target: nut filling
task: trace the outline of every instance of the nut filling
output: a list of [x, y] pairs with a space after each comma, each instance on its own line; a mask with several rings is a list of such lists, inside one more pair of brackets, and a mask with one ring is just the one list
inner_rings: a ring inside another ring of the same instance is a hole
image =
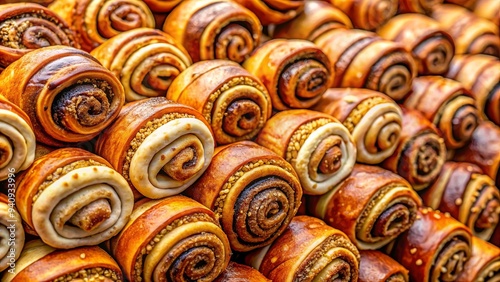
[[352, 133], [353, 132], [355, 127], [369, 110], [376, 105], [384, 103], [388, 102], [387, 101], [387, 99], [380, 97], [373, 97], [364, 100], [360, 103], [357, 106], [354, 110], [352, 110], [348, 117], [347, 117], [343, 123], [346, 128]]
[[285, 156], [286, 161], [290, 163], [297, 158], [298, 153], [301, 147], [307, 139], [315, 130], [324, 125], [332, 122], [332, 120], [324, 118], [319, 119], [315, 120], [302, 125], [296, 130], [290, 139], [286, 151], [286, 158]]
[[59, 277], [51, 282], [76, 281], [90, 282], [94, 281], [96, 282], [103, 281], [110, 281], [121, 282], [120, 276], [114, 271], [106, 268], [97, 267], [95, 268], [83, 269], [77, 272], [72, 273]]

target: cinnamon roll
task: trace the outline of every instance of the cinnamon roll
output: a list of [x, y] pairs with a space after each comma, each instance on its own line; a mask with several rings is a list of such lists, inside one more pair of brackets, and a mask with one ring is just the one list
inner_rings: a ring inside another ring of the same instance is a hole
[[110, 241], [111, 252], [121, 267], [126, 278], [131, 281], [213, 281], [228, 265], [231, 253], [227, 237], [218, 224], [213, 212], [194, 200], [183, 196], [177, 195], [158, 200], [143, 199], [136, 203], [131, 219], [120, 233]]
[[476, 105], [476, 101], [470, 92], [460, 83], [456, 81], [438, 76], [423, 76], [415, 79], [412, 86], [413, 90], [404, 102], [403, 105], [410, 109], [418, 110], [439, 129], [442, 134], [443, 138], [448, 149], [456, 149], [465, 146], [470, 139], [479, 122], [479, 112]]
[[418, 66], [418, 75], [443, 75], [448, 70], [450, 62], [455, 54], [455, 47], [454, 42], [450, 35], [442, 28], [438, 22], [424, 15], [411, 13], [399, 15], [391, 19], [377, 31], [378, 35], [387, 40], [390, 40], [404, 44], [405, 48], [412, 53], [414, 59]]
[[385, 23], [388, 20], [397, 14], [399, 5], [398, 0], [362, 0], [356, 1], [334, 0], [329, 0], [333, 5], [339, 8], [349, 16], [355, 27], [367, 30], [374, 30]]
[[190, 107], [170, 101], [163, 97], [157, 97], [137, 101], [126, 104], [115, 122], [102, 133], [96, 144], [96, 152], [109, 161], [116, 170], [125, 177], [134, 188], [144, 196], [156, 199], [178, 194], [182, 192], [201, 176], [208, 166], [212, 158], [215, 145], [214, 139], [209, 126], [201, 114]]
[[48, 7], [62, 18], [63, 18], [76, 33], [82, 49], [89, 52], [110, 38], [123, 32], [137, 28], [144, 27], [155, 28], [155, 20], [153, 14], [144, 1], [136, 0], [54, 0]]
[[172, 36], [185, 47], [194, 62], [197, 62], [202, 60], [223, 59], [231, 60], [239, 63], [243, 62], [260, 43], [260, 38], [262, 34], [262, 27], [256, 15], [242, 6], [234, 2], [227, 0], [206, 0], [202, 1], [194, 0], [186, 0], [181, 2], [178, 6], [171, 11], [164, 23], [163, 30]]
[[168, 89], [173, 80], [184, 70], [191, 65], [191, 60], [186, 50], [169, 35], [159, 30], [147, 28], [139, 28], [124, 32], [110, 39], [92, 51], [91, 54], [96, 58], [108, 69], [120, 79], [125, 91], [125, 95], [128, 102], [151, 97], [165, 96]]
[[0, 181], [7, 179], [9, 174], [16, 173], [26, 169], [31, 165], [34, 160], [36, 143], [35, 136], [29, 117], [16, 105], [9, 101], [0, 94]]
[[262, 81], [270, 94], [273, 107], [277, 110], [284, 110], [294, 108], [298, 109], [309, 108], [318, 102], [324, 92], [328, 89], [332, 82], [333, 74], [333, 69], [327, 56], [314, 44], [305, 40], [279, 39], [273, 39], [263, 44], [244, 62], [243, 67]]
[[76, 40], [73, 32], [62, 18], [50, 10], [38, 4], [32, 3], [27, 3], [5, 4], [0, 2], [0, 12], [0, 72], [10, 64], [32, 50], [55, 45], [64, 45], [78, 48], [79, 44]]
[[0, 80], [4, 84], [0, 93], [22, 109], [28, 115], [33, 126], [37, 141], [52, 146], [64, 146], [70, 143], [75, 143], [90, 140], [97, 135], [115, 119], [123, 104], [125, 99], [122, 86], [117, 78], [88, 53], [71, 47], [61, 46], [51, 46], [32, 51], [13, 63], [0, 74]]
[[456, 54], [484, 54], [500, 56], [500, 38], [499, 27], [493, 23], [476, 15], [464, 8], [450, 4], [439, 5], [433, 10], [432, 15], [453, 38], [455, 43], [456, 50]]
[[232, 0], [244, 6], [254, 13], [259, 19], [262, 25], [279, 24], [291, 20], [301, 13], [304, 8], [305, 0], [296, 0], [292, 1], [280, 0]]
[[492, 282], [500, 280], [500, 248], [497, 247], [477, 237], [472, 237], [472, 254], [470, 260], [464, 265], [464, 270], [458, 278], [457, 281], [475, 281]]
[[395, 100], [400, 100], [404, 98], [411, 89], [411, 84], [413, 79], [417, 73], [417, 66], [410, 52], [408, 52], [402, 44], [384, 40], [379, 37], [374, 33], [362, 30], [348, 29], [335, 29], [324, 33], [314, 41], [327, 55], [334, 67], [334, 78], [331, 87], [343, 87], [366, 88], [382, 92]]
[[481, 122], [473, 133], [470, 141], [468, 145], [457, 151], [454, 157], [454, 161], [459, 161], [472, 163], [480, 167], [482, 171], [494, 180], [497, 187], [500, 187], [500, 175], [498, 172], [500, 168], [500, 128], [492, 123], [487, 121]]
[[407, 180], [415, 190], [421, 190], [429, 186], [438, 177], [444, 163], [446, 161], [447, 153], [443, 138], [441, 138], [437, 128], [421, 114], [417, 111], [408, 109], [401, 107], [403, 114], [403, 121], [401, 135], [399, 143], [395, 152], [382, 163], [382, 167], [398, 174]]
[[124, 281], [121, 270], [115, 260], [101, 248], [97, 246], [80, 247], [67, 250], [59, 250], [51, 247], [45, 244], [40, 240], [33, 240], [26, 244], [20, 257], [16, 263], [16, 272], [5, 273], [1, 281], [6, 282], [39, 281], [114, 281]]
[[30, 168], [19, 175], [17, 181], [16, 201], [19, 212], [27, 225], [47, 244], [55, 248], [62, 248], [67, 249], [87, 245], [97, 245], [109, 239], [120, 231], [129, 219], [133, 204], [133, 194], [127, 182], [120, 174], [113, 170], [107, 161], [98, 156], [78, 148], [63, 148], [51, 152], [37, 159]]
[[16, 261], [19, 257], [25, 243], [25, 235], [22, 223], [22, 220], [16, 208], [15, 197], [16, 184], [14, 175], [13, 174], [9, 177], [14, 181], [8, 181], [5, 185], [7, 194], [0, 193], [0, 272], [6, 270], [6, 272], [12, 272], [16, 270]]
[[214, 157], [207, 170], [194, 184], [185, 191], [186, 195], [203, 204], [215, 212], [215, 218], [221, 222], [222, 228], [227, 235], [233, 251], [244, 252], [268, 245], [282, 233], [298, 210], [302, 195], [301, 186], [293, 167], [282, 158], [271, 151], [250, 141], [242, 141], [216, 148]]
[[446, 75], [447, 77], [458, 81], [473, 94], [477, 102], [477, 106], [483, 118], [488, 119], [498, 125], [500, 125], [500, 61], [496, 58], [492, 56], [478, 54], [476, 55], [456, 55], [451, 62], [449, 71]]
[[326, 194], [319, 196], [309, 196], [307, 206], [310, 214], [324, 220], [328, 224], [344, 232], [359, 250], [378, 249], [386, 245], [411, 227], [416, 218], [417, 210], [421, 205], [421, 199], [408, 183], [401, 177], [387, 170], [374, 166], [356, 164], [351, 175]]
[[360, 253], [359, 282], [408, 282], [409, 280], [408, 270], [389, 256], [379, 251], [373, 250], [361, 250]]
[[356, 146], [352, 137], [347, 128], [334, 118], [327, 114], [309, 110], [289, 110], [277, 113], [268, 121], [258, 136], [256, 142], [263, 146], [268, 148], [282, 157], [293, 166], [300, 180], [304, 194], [321, 195], [329, 191], [350, 174], [356, 161]]
[[258, 270], [274, 282], [289, 281], [358, 281], [359, 265], [359, 252], [343, 232], [329, 226], [319, 219], [307, 216], [295, 216], [286, 231], [269, 246], [254, 251], [246, 255], [245, 262]]
[[277, 38], [300, 39], [314, 41], [319, 36], [329, 30], [340, 28], [352, 28], [352, 22], [346, 14], [326, 1], [312, 0], [307, 0], [304, 4], [304, 11], [291, 20], [276, 26], [273, 33], [273, 37]]
[[464, 225], [451, 217], [446, 213], [441, 213], [428, 208], [421, 208], [418, 212], [417, 219], [409, 230], [397, 239], [391, 256], [409, 270], [410, 280], [415, 281], [458, 281], [457, 279], [464, 270], [464, 266], [470, 258], [472, 253], [471, 248], [472, 240], [472, 236], [469, 229]]
[[214, 282], [229, 282], [233, 281], [248, 282], [268, 282], [272, 281], [263, 276], [260, 272], [253, 268], [245, 265], [233, 262], [229, 262], [227, 268], [223, 271], [221, 275], [214, 280]]
[[320, 101], [313, 109], [330, 115], [342, 122], [352, 135], [355, 141], [357, 148], [357, 161], [370, 164], [379, 164], [394, 153], [399, 143], [402, 128], [402, 112], [400, 108], [393, 100], [379, 92], [366, 89], [344, 88], [332, 88], [326, 91]]
[[227, 144], [243, 140], [249, 140], [255, 137], [262, 128], [272, 112], [271, 98], [262, 82], [235, 62], [223, 60], [211, 60], [196, 63], [186, 69], [173, 81], [167, 92], [167, 98], [177, 102], [191, 106], [201, 113], [211, 126], [218, 144]]

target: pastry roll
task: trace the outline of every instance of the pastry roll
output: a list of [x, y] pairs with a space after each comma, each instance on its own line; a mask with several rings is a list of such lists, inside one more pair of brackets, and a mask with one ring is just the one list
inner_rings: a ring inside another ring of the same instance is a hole
[[350, 174], [356, 161], [356, 146], [351, 135], [345, 126], [330, 115], [310, 110], [290, 110], [279, 112], [269, 119], [255, 141], [263, 146], [268, 148], [282, 157], [293, 166], [300, 180], [304, 194], [321, 195], [329, 191]]
[[500, 38], [499, 27], [493, 23], [476, 15], [464, 8], [450, 4], [439, 5], [433, 10], [432, 15], [453, 38], [455, 43], [455, 48], [456, 54], [484, 54], [500, 56]]
[[492, 282], [500, 280], [500, 248], [497, 247], [477, 237], [472, 237], [472, 254], [470, 260], [465, 265], [463, 271], [456, 281], [459, 282], [475, 281]]
[[129, 103], [124, 106], [115, 123], [108, 127], [99, 138], [96, 144], [96, 152], [109, 161], [116, 170], [125, 177], [134, 188], [144, 196], [156, 199], [181, 193], [203, 174], [212, 159], [215, 145], [214, 139], [209, 126], [201, 114], [190, 107], [170, 101], [163, 97], [156, 97]]
[[408, 231], [397, 239], [393, 251], [392, 257], [409, 270], [410, 279], [413, 281], [456, 281], [459, 276], [464, 270], [464, 266], [471, 257], [471, 252], [472, 236], [469, 229], [464, 225], [451, 217], [446, 213], [441, 213], [428, 208], [421, 208], [418, 213], [417, 219]]
[[408, 282], [409, 280], [408, 270], [389, 256], [377, 250], [360, 250], [359, 282]]
[[0, 79], [3, 85], [0, 91], [4, 96], [22, 109], [28, 115], [33, 126], [37, 141], [52, 146], [60, 146], [90, 140], [97, 135], [115, 119], [123, 104], [125, 99], [122, 86], [117, 78], [88, 53], [71, 47], [61, 46], [52, 46], [32, 51], [13, 63], [0, 74]]
[[402, 44], [384, 40], [379, 37], [374, 33], [362, 30], [348, 29], [335, 29], [324, 33], [314, 41], [327, 55], [334, 67], [334, 79], [331, 87], [341, 87], [366, 88], [382, 92], [395, 100], [400, 100], [404, 98], [411, 89], [411, 84], [413, 79], [417, 74], [417, 66], [410, 52], [408, 52]]
[[416, 218], [417, 210], [422, 203], [420, 198], [408, 183], [398, 175], [379, 167], [356, 164], [350, 176], [343, 181], [326, 194], [319, 196], [309, 196], [307, 206], [310, 214], [324, 220], [327, 224], [344, 232], [359, 250], [378, 249], [386, 245], [411, 227]]
[[124, 87], [126, 99], [129, 102], [150, 97], [165, 96], [168, 88], [173, 80], [184, 70], [191, 65], [191, 60], [186, 50], [169, 35], [159, 30], [148, 28], [139, 28], [124, 32], [110, 39], [92, 51], [91, 54], [96, 58], [108, 69], [119, 78]]
[[80, 247], [67, 250], [59, 250], [51, 247], [45, 244], [40, 240], [33, 240], [26, 244], [20, 257], [16, 263], [16, 268], [15, 272], [10, 273], [5, 273], [1, 281], [6, 282], [41, 281], [123, 281], [122, 273], [118, 265], [114, 259], [102, 249], [97, 246]]
[[127, 279], [131, 281], [212, 281], [225, 269], [229, 262], [231, 251], [227, 237], [220, 227], [213, 212], [194, 200], [183, 196], [177, 195], [158, 200], [143, 199], [136, 203], [130, 220], [121, 233], [111, 240], [111, 252], [121, 267]]
[[500, 168], [500, 128], [490, 122], [485, 121], [480, 123], [476, 130], [473, 133], [470, 141], [467, 146], [456, 152], [454, 159], [456, 161], [470, 162], [480, 167], [482, 171], [494, 180], [497, 187], [500, 187], [500, 175], [498, 171]]
[[227, 235], [234, 251], [244, 252], [268, 245], [281, 234], [296, 214], [301, 203], [302, 191], [299, 181], [293, 167], [282, 158], [271, 151], [250, 141], [243, 141], [216, 148], [214, 157], [207, 170], [198, 181], [186, 190], [185, 194], [206, 206], [215, 212], [215, 217], [221, 222], [222, 228]]
[[488, 119], [498, 125], [500, 125], [500, 62], [498, 58], [491, 56], [478, 54], [476, 55], [456, 55], [451, 62], [449, 71], [446, 75], [447, 77], [458, 81], [472, 93], [476, 99], [477, 105], [483, 118]]
[[[79, 47], [73, 32], [62, 18], [50, 10], [40, 5], [33, 3], [18, 3], [14, 4], [6, 4], [0, 6], [0, 32], [1, 36], [0, 43], [0, 72], [10, 64], [32, 50], [55, 45], [63, 45], [75, 47]], [[4, 4], [1, 0], [0, 4]]]
[[0, 181], [7, 179], [9, 174], [16, 173], [26, 169], [31, 165], [34, 160], [36, 143], [35, 136], [29, 117], [16, 105], [9, 101], [0, 94]]
[[447, 212], [454, 218], [466, 225], [472, 231], [473, 235], [488, 241], [498, 224], [500, 215], [500, 193], [493, 180], [482, 172], [480, 168], [472, 164], [459, 162], [447, 162], [444, 166], [439, 177], [430, 188], [422, 194], [422, 198], [425, 205], [434, 209], [438, 209], [442, 212]]
[[398, 146], [401, 133], [402, 121], [402, 112], [400, 108], [393, 100], [379, 92], [365, 89], [345, 88], [331, 88], [323, 95], [321, 100], [313, 109], [330, 115], [342, 122], [352, 135], [357, 147], [357, 161], [362, 163], [375, 164], [380, 163], [393, 154]]
[[307, 0], [304, 4], [304, 11], [299, 14], [294, 19], [279, 25], [277, 25], [273, 33], [273, 37], [277, 38], [300, 39], [314, 41], [319, 36], [329, 30], [340, 28], [352, 28], [352, 22], [346, 14], [326, 1], [314, 0]]
[[246, 255], [245, 262], [257, 269], [268, 278], [275, 282], [290, 281], [358, 281], [359, 263], [359, 252], [344, 233], [327, 225], [319, 219], [307, 216], [296, 216], [282, 235], [275, 240], [271, 245], [254, 251]]
[[474, 14], [483, 18], [489, 20], [495, 24], [499, 27], [500, 27], [500, 2], [496, 0], [477, 0], [477, 2], [473, 10]]
[[436, 5], [442, 4], [444, 0], [399, 0], [399, 13], [415, 13], [428, 14], [432, 12]]
[[294, 18], [301, 13], [304, 7], [305, 0], [296, 0], [292, 1], [284, 0], [232, 0], [244, 6], [254, 13], [258, 18], [263, 25], [278, 24], [286, 22]]
[[143, 0], [153, 13], [167, 13], [171, 11], [177, 5], [183, 1], [181, 0]]
[[233, 262], [229, 262], [229, 264], [225, 270], [223, 271], [221, 275], [214, 280], [214, 282], [229, 282], [233, 281], [246, 282], [268, 282], [272, 281], [263, 276], [260, 272], [253, 268], [245, 265]]
[[441, 138], [437, 128], [421, 114], [417, 111], [407, 109], [401, 106], [403, 113], [403, 121], [401, 135], [399, 143], [395, 152], [382, 163], [382, 167], [400, 175], [408, 181], [415, 190], [421, 190], [425, 188], [437, 178], [447, 157], [447, 153], [443, 138]]
[[153, 14], [144, 1], [136, 0], [55, 0], [48, 7], [65, 20], [76, 33], [82, 49], [89, 52], [110, 38], [123, 32], [137, 28], [144, 27], [155, 28], [155, 20]]
[[193, 61], [197, 62], [202, 60], [223, 59], [231, 60], [239, 63], [243, 62], [260, 43], [260, 38], [262, 34], [262, 27], [257, 16], [242, 6], [234, 2], [227, 0], [186, 0], [181, 2], [178, 6], [171, 11], [164, 23], [163, 30], [172, 36], [186, 48]]
[[438, 22], [429, 17], [419, 14], [403, 14], [395, 17], [390, 20], [377, 31], [378, 35], [387, 40], [391, 40], [403, 44], [409, 52], [411, 52], [418, 66], [418, 75], [443, 75], [448, 70], [450, 62], [455, 54], [455, 47], [454, 42], [450, 35], [442, 28]]
[[403, 105], [410, 109], [419, 111], [439, 129], [442, 134], [443, 138], [448, 149], [456, 149], [465, 146], [470, 139], [479, 121], [479, 112], [476, 105], [476, 101], [470, 92], [460, 83], [456, 81], [438, 76], [423, 76], [415, 79], [412, 86], [413, 90], [404, 102]]
[[[478, 0], [445, 0], [446, 3], [453, 4], [453, 6], [460, 6], [466, 8], [470, 10], [475, 6]], [[449, 6], [451, 6], [450, 4]]]
[[129, 219], [133, 205], [133, 194], [127, 182], [120, 174], [113, 170], [107, 161], [98, 156], [78, 148], [63, 148], [51, 152], [37, 159], [30, 168], [19, 175], [17, 179], [16, 203], [23, 220], [45, 243], [55, 248], [67, 249], [87, 245], [97, 245], [109, 239], [120, 231]]
[[249, 140], [255, 137], [262, 128], [272, 112], [271, 98], [262, 82], [235, 62], [223, 60], [213, 60], [195, 63], [180, 74], [172, 83], [167, 92], [167, 98], [177, 102], [191, 106], [201, 113], [211, 126], [216, 140], [219, 145], [244, 140]]
[[269, 92], [274, 110], [284, 110], [292, 108], [298, 109], [309, 108], [318, 102], [322, 95], [329, 87], [332, 82], [333, 74], [333, 69], [327, 56], [314, 44], [305, 40], [279, 39], [273, 39], [263, 44], [244, 62], [243, 67], [262, 81]]
[[374, 30], [385, 23], [388, 20], [397, 14], [399, 5], [398, 0], [362, 0], [356, 1], [334, 0], [328, 0], [334, 5], [346, 13], [352, 21], [354, 25], [354, 27], [366, 30]]
[[22, 220], [15, 206], [15, 193], [16, 187], [15, 178], [12, 173], [9, 178], [14, 180], [12, 181], [8, 181], [4, 186], [7, 188], [3, 190], [7, 192], [7, 194], [0, 193], [0, 236], [2, 244], [0, 246], [0, 272], [6, 270], [6, 272], [11, 272], [16, 270], [16, 261], [20, 255], [25, 243], [25, 235], [22, 223]]

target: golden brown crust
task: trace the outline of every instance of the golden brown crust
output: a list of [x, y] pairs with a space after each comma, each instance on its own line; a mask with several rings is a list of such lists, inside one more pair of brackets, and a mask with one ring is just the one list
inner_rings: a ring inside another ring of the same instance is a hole
[[436, 5], [442, 4], [444, 0], [399, 0], [399, 13], [414, 13], [429, 14]]
[[333, 0], [329, 0], [332, 4], [342, 10], [349, 16], [353, 23], [354, 27], [367, 30], [374, 30], [385, 23], [386, 21], [395, 16], [398, 11], [398, 0], [365, 0], [355, 1]]
[[393, 249], [392, 257], [410, 271], [410, 279], [417, 281], [456, 281], [457, 278], [464, 269], [464, 265], [471, 255], [471, 246], [472, 236], [470, 230], [464, 225], [447, 214], [440, 213], [429, 208], [421, 208], [418, 213], [417, 219], [408, 231], [398, 238]]
[[377, 249], [385, 245], [410, 228], [416, 217], [417, 210], [422, 204], [420, 198], [408, 183], [401, 177], [387, 170], [374, 166], [369, 166], [357, 164], [350, 175], [327, 194], [320, 196], [309, 196], [308, 201], [308, 209], [311, 214], [322, 219], [328, 224], [343, 231], [359, 249]]
[[194, 62], [213, 59], [228, 59], [239, 63], [243, 62], [260, 43], [261, 31], [262, 28], [258, 18], [251, 12], [237, 3], [226, 0], [207, 0], [203, 1], [193, 0], [187, 0], [182, 2], [171, 11], [164, 23], [163, 30], [174, 37], [174, 39], [185, 47]]
[[437, 178], [446, 159], [446, 148], [442, 139], [436, 127], [421, 114], [417, 111], [408, 109], [401, 107], [403, 114], [403, 119], [401, 135], [399, 143], [394, 153], [382, 163], [382, 167], [398, 174], [407, 180], [415, 190], [421, 190], [425, 188]]
[[52, 146], [62, 146], [72, 143], [87, 141], [96, 136], [115, 119], [124, 102], [123, 88], [118, 79], [109, 71], [100, 65], [97, 60], [87, 53], [74, 48], [63, 46], [52, 46], [32, 51], [13, 63], [0, 74], [0, 80], [5, 85], [0, 91], [5, 96], [11, 101], [25, 111], [33, 125], [37, 141]]
[[331, 87], [343, 87], [366, 88], [382, 92], [396, 100], [400, 100], [404, 98], [411, 89], [411, 84], [413, 79], [417, 73], [417, 66], [410, 52], [408, 52], [402, 44], [384, 40], [374, 33], [362, 30], [338, 28], [324, 33], [314, 41], [325, 53], [334, 67], [334, 78]]
[[205, 173], [190, 187], [184, 193], [214, 211], [229, 239], [233, 250], [238, 251], [247, 251], [267, 245], [282, 233], [298, 210], [302, 194], [300, 183], [292, 166], [279, 156], [269, 150], [250, 141], [243, 141], [217, 148], [213, 159]]
[[373, 250], [361, 250], [360, 253], [359, 282], [405, 282], [409, 281], [408, 270], [389, 256], [379, 251]]
[[467, 144], [479, 122], [479, 114], [474, 97], [462, 84], [456, 81], [437, 76], [423, 76], [414, 79], [412, 87], [413, 91], [403, 103], [407, 108], [419, 111], [439, 129], [445, 141], [447, 149], [455, 149], [460, 148]]
[[500, 26], [500, 2], [499, 2], [495, 0], [477, 0], [476, 4], [473, 10], [474, 13], [479, 16], [485, 19], [487, 19], [491, 21], [497, 25], [499, 28]]
[[183, 0], [144, 0], [144, 1], [151, 10], [152, 12], [157, 13], [167, 13], [169, 12]]
[[234, 0], [234, 1], [247, 8], [255, 14], [263, 25], [278, 24], [291, 20], [301, 13], [304, 8], [304, 6], [307, 1], [303, 0], [288, 1], [284, 0]]
[[268, 282], [272, 281], [268, 279], [262, 274], [257, 270], [251, 267], [237, 263], [233, 262], [229, 262], [229, 264], [227, 267], [218, 278], [213, 281], [216, 282], [229, 282], [233, 281], [244, 282]]
[[462, 273], [456, 281], [462, 282], [469, 281], [477, 281], [492, 282], [498, 280], [500, 277], [500, 248], [497, 247], [477, 237], [472, 237], [472, 254], [470, 260], [465, 265]]

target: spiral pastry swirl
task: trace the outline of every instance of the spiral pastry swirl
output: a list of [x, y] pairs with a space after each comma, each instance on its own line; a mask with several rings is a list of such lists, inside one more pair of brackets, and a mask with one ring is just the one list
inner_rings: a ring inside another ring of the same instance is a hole
[[445, 30], [441, 28], [438, 22], [424, 15], [418, 14], [403, 14], [395, 17], [390, 20], [377, 31], [378, 35], [387, 40], [395, 41], [404, 44], [407, 50], [412, 53], [415, 60], [418, 66], [418, 75], [443, 75], [448, 69], [450, 63], [455, 53], [455, 47], [453, 39]]
[[377, 250], [360, 250], [359, 282], [408, 282], [409, 280], [408, 270], [389, 256]]
[[479, 54], [475, 55], [456, 55], [451, 62], [449, 71], [445, 76], [458, 81], [473, 94], [477, 102], [477, 106], [480, 111], [482, 117], [493, 122], [497, 125], [500, 125], [500, 61], [496, 58], [492, 56]]
[[333, 76], [331, 64], [326, 55], [316, 46], [312, 43], [304, 40], [278, 39], [273, 39], [263, 44], [244, 62], [243, 67], [262, 81], [268, 90], [272, 100], [273, 108], [280, 110], [284, 110], [292, 108], [298, 109], [309, 108], [318, 102], [324, 92], [329, 88]]
[[8, 178], [9, 173], [16, 173], [29, 167], [34, 162], [36, 141], [34, 133], [28, 116], [17, 106], [0, 95], [0, 181], [4, 180]]
[[422, 76], [415, 79], [412, 86], [413, 91], [402, 104], [407, 108], [420, 111], [427, 119], [433, 122], [443, 135], [447, 149], [455, 149], [463, 147], [470, 139], [479, 122], [479, 113], [476, 105], [476, 101], [468, 90], [460, 83], [456, 81], [438, 76]]
[[64, 20], [52, 11], [40, 5], [33, 3], [17, 3], [15, 4], [7, 4], [0, 6], [0, 71], [27, 53], [35, 49], [56, 45], [63, 45], [75, 47], [79, 47], [74, 35]]
[[22, 223], [21, 217], [15, 207], [15, 203], [8, 199], [14, 199], [15, 187], [15, 183], [8, 183], [4, 186], [8, 187], [5, 190], [7, 194], [0, 193], [0, 267], [0, 271], [3, 271], [8, 268], [15, 269], [16, 261], [20, 255], [25, 243], [25, 235]]
[[472, 254], [470, 260], [465, 264], [463, 273], [459, 276], [457, 281], [477, 281], [492, 282], [500, 280], [500, 248], [497, 247], [477, 237], [472, 237]]
[[356, 160], [356, 146], [352, 137], [347, 129], [338, 121], [329, 115], [309, 110], [289, 110], [277, 113], [268, 121], [256, 139], [257, 143], [273, 151], [282, 157], [293, 166], [300, 180], [305, 194], [320, 195], [327, 192], [350, 174]]
[[96, 142], [96, 152], [109, 161], [116, 170], [124, 176], [134, 188], [144, 196], [155, 199], [178, 194], [182, 192], [201, 176], [211, 161], [215, 146], [215, 142], [209, 126], [201, 114], [190, 107], [172, 102], [163, 97], [155, 97], [132, 102], [125, 105], [115, 123], [106, 129]]
[[445, 0], [399, 0], [399, 13], [414, 13], [427, 14], [431, 13], [434, 8], [438, 5], [442, 4]]
[[170, 12], [163, 26], [163, 30], [174, 37], [176, 41], [181, 43], [186, 49], [194, 62], [203, 60], [220, 59], [226, 59], [240, 63], [244, 61], [260, 43], [261, 31], [262, 28], [258, 18], [251, 12], [242, 6], [234, 2], [227, 0], [206, 0], [202, 1], [194, 0], [187, 0], [182, 2]]
[[232, 250], [244, 252], [268, 245], [278, 236], [282, 233], [298, 210], [302, 195], [300, 183], [292, 166], [273, 152], [250, 141], [242, 141], [217, 148], [213, 159], [206, 171], [198, 181], [186, 190], [185, 194], [215, 211], [215, 216], [221, 223], [223, 230], [228, 236]]
[[153, 14], [144, 1], [135, 0], [56, 0], [49, 5], [49, 8], [63, 18], [78, 35], [79, 42], [82, 49], [89, 52], [107, 40], [123, 32], [142, 27], [155, 28], [155, 20]]
[[[413, 281], [459, 281], [457, 279], [464, 270], [464, 266], [471, 257], [471, 252], [472, 236], [469, 229], [464, 225], [451, 217], [446, 213], [441, 213], [428, 208], [419, 208], [417, 219], [408, 231], [397, 239], [393, 249], [392, 257], [409, 270], [410, 278]], [[433, 238], [433, 240], [428, 240], [428, 238]]]
[[131, 281], [213, 281], [228, 265], [231, 252], [228, 240], [215, 218], [214, 213], [199, 203], [189, 198], [179, 195], [157, 200], [143, 199], [136, 203], [130, 220], [120, 234], [111, 240], [111, 252], [121, 266], [126, 277]]
[[325, 92], [320, 101], [313, 109], [330, 115], [342, 122], [352, 135], [355, 141], [357, 148], [357, 161], [369, 164], [379, 164], [394, 153], [399, 143], [402, 127], [402, 112], [399, 106], [392, 100], [385, 95], [375, 91], [364, 89], [351, 89], [331, 88]]
[[16, 263], [16, 267], [14, 272], [6, 272], [1, 281], [6, 282], [31, 281], [85, 281], [94, 279], [98, 281], [115, 282], [123, 281], [123, 275], [116, 261], [100, 247], [96, 246], [80, 247], [67, 250], [58, 250], [47, 245], [40, 240], [36, 239], [26, 243], [25, 247]]
[[185, 50], [180, 44], [176, 43], [172, 37], [161, 31], [148, 28], [140, 28], [124, 32], [105, 42], [90, 53], [96, 58], [108, 69], [120, 78], [121, 82], [124, 87], [126, 100], [129, 102], [150, 97], [165, 96], [169, 86], [176, 77], [191, 64], [191, 59]]
[[109, 239], [120, 231], [129, 219], [133, 204], [133, 195], [125, 179], [110, 166], [103, 158], [78, 148], [63, 148], [51, 152], [37, 159], [32, 166], [18, 177], [16, 199], [19, 212], [26, 223], [45, 243], [55, 248], [67, 249], [87, 245], [97, 245]]
[[421, 204], [421, 199], [407, 182], [399, 176], [391, 172], [378, 167], [355, 164], [352, 174], [329, 192], [320, 196], [309, 196], [307, 205], [310, 214], [322, 219], [328, 224], [344, 232], [357, 247], [361, 250], [381, 248], [410, 228], [415, 220], [418, 208]]
[[399, 1], [397, 0], [367, 0], [355, 1], [333, 0], [329, 0], [332, 4], [340, 9], [347, 14], [354, 24], [354, 27], [366, 30], [374, 30], [385, 23], [386, 21], [395, 16], [398, 11]]
[[221, 145], [254, 138], [262, 128], [271, 114], [272, 109], [271, 98], [262, 82], [235, 62], [223, 60], [212, 60], [195, 63], [180, 74], [172, 83], [167, 92], [167, 98], [174, 101], [191, 106], [201, 113], [211, 126], [217, 143]]
[[403, 121], [401, 135], [399, 143], [395, 152], [382, 163], [382, 167], [398, 174], [407, 180], [415, 190], [421, 190], [429, 186], [438, 177], [443, 165], [446, 160], [446, 148], [444, 142], [435, 126], [422, 115], [418, 111], [406, 109], [405, 107], [401, 106], [403, 113]]
[[26, 112], [30, 119], [38, 142], [53, 146], [60, 146], [90, 140], [96, 136], [115, 119], [125, 100], [122, 87], [118, 79], [109, 71], [100, 65], [96, 59], [86, 52], [69, 47], [61, 46], [52, 46], [32, 51], [13, 63], [0, 74], [0, 79], [4, 84], [3, 95]]
[[304, 0], [289, 1], [283, 0], [233, 0], [236, 2], [245, 7], [254, 13], [259, 19], [262, 25], [278, 24], [286, 22], [294, 18], [299, 15], [303, 11], [306, 1]]
[[470, 11], [460, 6], [449, 4], [437, 6], [432, 13], [432, 17], [439, 22], [444, 29], [453, 37], [456, 48], [456, 54], [484, 54], [496, 56], [500, 56], [500, 38], [499, 27], [493, 23], [476, 15]]
[[495, 229], [499, 225], [500, 209], [500, 193], [493, 180], [482, 172], [479, 167], [469, 163], [459, 162], [447, 162], [438, 178], [431, 187], [421, 195], [425, 205], [443, 212], [447, 212], [454, 218], [466, 225], [472, 231], [473, 235], [485, 240], [489, 240]]
[[272, 281], [280, 282], [289, 281], [339, 281], [343, 282], [358, 281], [359, 265], [359, 253], [355, 246], [351, 243], [344, 233], [327, 225], [319, 219], [307, 216], [296, 216], [282, 235], [277, 238], [271, 245], [251, 252], [245, 255], [245, 263], [257, 269]]
[[341, 28], [326, 32], [314, 41], [326, 54], [334, 66], [334, 79], [331, 87], [341, 87], [366, 88], [384, 93], [396, 101], [403, 99], [411, 89], [411, 84], [413, 79], [417, 73], [417, 66], [410, 52], [408, 52], [402, 44], [384, 40], [374, 33], [366, 31], [353, 29], [339, 29]]

